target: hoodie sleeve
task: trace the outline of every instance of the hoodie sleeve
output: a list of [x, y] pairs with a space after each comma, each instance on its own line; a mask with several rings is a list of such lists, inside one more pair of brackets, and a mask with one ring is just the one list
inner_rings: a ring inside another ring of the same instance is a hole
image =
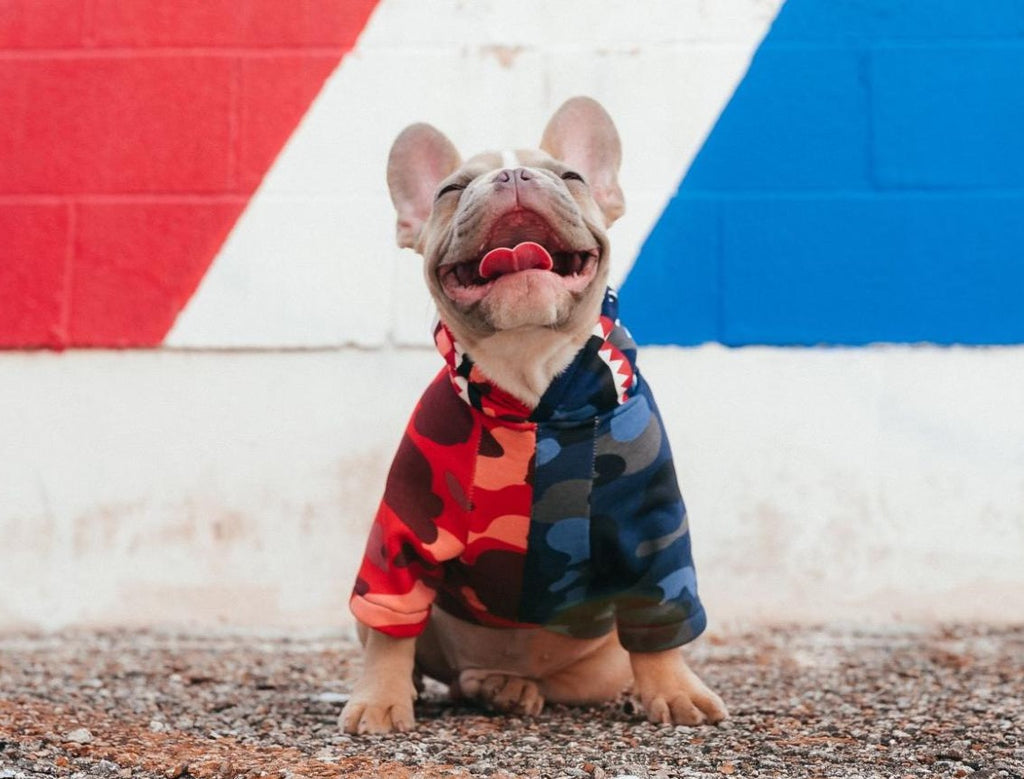
[[477, 435], [470, 410], [455, 394], [445, 370], [441, 372], [424, 394], [413, 413], [388, 474], [384, 495], [369, 534], [366, 550], [349, 605], [359, 622], [395, 637], [418, 636], [425, 627], [442, 575], [441, 564], [458, 556], [464, 548], [466, 507], [461, 485], [469, 485]]
[[[706, 615], [698, 597], [686, 509], [679, 490], [673, 459], [662, 421], [646, 383], [636, 395], [616, 411], [608, 427], [597, 439], [595, 462], [599, 476], [591, 497], [593, 530], [606, 591], [613, 597], [620, 641], [628, 651], [651, 652], [674, 648], [695, 639], [706, 627]], [[612, 474], [615, 478], [601, 478], [602, 473]]]
[[637, 581], [619, 597], [616, 603], [616, 618], [621, 644], [630, 652], [652, 652], [675, 648], [693, 640], [703, 632], [707, 623], [706, 615], [697, 593], [696, 574], [691, 556], [685, 508], [676, 531], [670, 531], [661, 537], [642, 541], [628, 552], [644, 568]]

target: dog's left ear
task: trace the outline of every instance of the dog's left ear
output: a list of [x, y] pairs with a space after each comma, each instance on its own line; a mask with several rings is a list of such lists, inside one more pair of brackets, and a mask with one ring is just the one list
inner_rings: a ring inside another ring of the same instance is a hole
[[397, 212], [397, 240], [399, 247], [416, 249], [424, 224], [430, 216], [437, 186], [460, 166], [461, 160], [456, 148], [444, 134], [429, 124], [419, 123], [409, 126], [398, 135], [390, 151], [387, 168], [387, 179], [392, 200]]
[[624, 213], [624, 197], [617, 178], [621, 160], [621, 143], [612, 119], [599, 103], [589, 97], [575, 97], [566, 101], [554, 114], [545, 128], [540, 145], [542, 150], [580, 172], [589, 185], [593, 196], [605, 217], [607, 227]]

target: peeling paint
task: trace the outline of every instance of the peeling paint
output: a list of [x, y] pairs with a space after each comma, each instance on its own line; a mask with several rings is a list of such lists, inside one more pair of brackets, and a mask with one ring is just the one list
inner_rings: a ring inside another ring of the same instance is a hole
[[481, 54], [486, 57], [489, 56], [494, 57], [502, 68], [509, 69], [513, 67], [522, 53], [526, 51], [526, 47], [519, 45], [512, 46], [496, 44], [493, 44], [480, 47]]

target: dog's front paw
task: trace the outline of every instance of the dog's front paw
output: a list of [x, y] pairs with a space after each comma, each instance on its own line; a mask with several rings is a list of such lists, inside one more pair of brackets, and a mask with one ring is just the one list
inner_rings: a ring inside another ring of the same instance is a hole
[[339, 725], [344, 732], [352, 734], [379, 734], [397, 731], [402, 732], [410, 730], [415, 724], [413, 703], [417, 696], [416, 690], [411, 677], [391, 678], [377, 674], [366, 674], [356, 685], [339, 718]]
[[410, 730], [415, 724], [413, 709], [413, 698], [406, 696], [399, 696], [393, 700], [354, 694], [345, 706], [339, 718], [339, 725], [344, 732], [351, 734], [381, 734], [397, 731], [402, 732]]
[[696, 725], [718, 723], [728, 717], [728, 711], [720, 697], [704, 684], [685, 662], [679, 649], [664, 652], [646, 653], [632, 653], [630, 657], [635, 679], [634, 692], [639, 697], [649, 720], [655, 724]]
[[366, 649], [363, 673], [355, 685], [350, 698], [339, 717], [339, 725], [344, 732], [352, 734], [375, 734], [410, 730], [414, 725], [413, 703], [418, 694], [413, 680], [415, 646], [415, 638], [395, 638], [382, 632], [360, 627], [360, 634]]

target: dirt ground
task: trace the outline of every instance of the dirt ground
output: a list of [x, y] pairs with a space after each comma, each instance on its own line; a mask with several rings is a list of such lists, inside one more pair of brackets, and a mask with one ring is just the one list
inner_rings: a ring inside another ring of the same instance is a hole
[[1001, 628], [972, 626], [859, 628], [787, 627], [708, 634], [687, 650], [690, 660], [731, 706], [732, 717], [724, 726], [695, 728], [656, 727], [646, 723], [629, 696], [595, 709], [551, 707], [534, 719], [497, 716], [448, 702], [441, 686], [430, 685], [417, 708], [418, 728], [408, 735], [352, 738], [339, 732], [336, 721], [360, 662], [358, 648], [342, 637], [297, 638], [218, 634], [193, 635], [165, 632], [81, 632], [0, 635], [0, 779], [47, 777], [133, 777], [170, 779], [246, 777], [578, 777], [582, 779], [701, 777], [1024, 777], [1024, 625]]

